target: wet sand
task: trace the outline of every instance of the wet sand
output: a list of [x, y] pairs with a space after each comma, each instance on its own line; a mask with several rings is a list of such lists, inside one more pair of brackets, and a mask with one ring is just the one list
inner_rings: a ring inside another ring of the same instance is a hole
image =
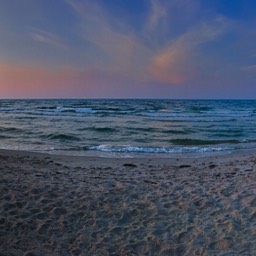
[[55, 156], [35, 153], [0, 150], [0, 157], [0, 255], [24, 255], [29, 256], [56, 255], [190, 255], [256, 255], [256, 152], [246, 151], [234, 154], [197, 158], [133, 159]]

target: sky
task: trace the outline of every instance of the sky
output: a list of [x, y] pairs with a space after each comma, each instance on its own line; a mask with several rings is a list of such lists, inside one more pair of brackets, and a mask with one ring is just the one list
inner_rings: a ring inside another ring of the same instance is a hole
[[217, 99], [252, 99], [256, 98], [256, 0], [250, 0], [0, 0], [0, 98], [128, 98]]

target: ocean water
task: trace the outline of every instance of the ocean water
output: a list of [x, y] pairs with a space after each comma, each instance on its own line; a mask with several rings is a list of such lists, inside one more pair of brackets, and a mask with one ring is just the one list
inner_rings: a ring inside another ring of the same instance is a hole
[[116, 156], [121, 157], [160, 157], [187, 156], [191, 154], [210, 154], [235, 151], [236, 150], [256, 147], [256, 100], [144, 100], [126, 99], [122, 100], [112, 99], [105, 100], [101, 99], [48, 99], [46, 100], [0, 100], [0, 148], [52, 153], [57, 154], [80, 155], [84, 156], [89, 155], [108, 157]]

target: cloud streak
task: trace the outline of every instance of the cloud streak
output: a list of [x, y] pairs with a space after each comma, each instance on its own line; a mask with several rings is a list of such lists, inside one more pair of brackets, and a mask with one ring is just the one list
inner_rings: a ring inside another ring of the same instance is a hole
[[[175, 12], [183, 10], [192, 19], [200, 8], [199, 1], [183, 0], [179, 1], [151, 0], [147, 18], [144, 23], [143, 33], [139, 34], [128, 24], [115, 18], [105, 9], [95, 2], [71, 0], [66, 0], [66, 2], [73, 10], [79, 19], [79, 32], [84, 41], [90, 44], [94, 48], [93, 55], [95, 59], [100, 59], [95, 67], [102, 72], [114, 74], [118, 76], [128, 77], [129, 76], [139, 83], [164, 83], [172, 85], [186, 83], [196, 77], [198, 72], [197, 66], [193, 64], [196, 55], [200, 54], [200, 47], [206, 43], [216, 41], [226, 32], [229, 27], [229, 21], [220, 15], [210, 19], [203, 19], [195, 25], [188, 25], [183, 27], [183, 31], [176, 35], [174, 30], [174, 35], [166, 33], [166, 29], [175, 30], [173, 23], [170, 28], [164, 26], [178, 15]], [[160, 40], [153, 38], [160, 38], [159, 34], [165, 34], [166, 36]], [[151, 44], [148, 43], [149, 34], [151, 38]]]
[[214, 20], [208, 23], [203, 22], [198, 26], [191, 28], [187, 31], [174, 40], [170, 41], [167, 47], [163, 48], [157, 53], [153, 56], [152, 61], [149, 68], [152, 72], [153, 76], [159, 81], [166, 83], [173, 84], [180, 84], [190, 80], [195, 77], [197, 71], [195, 65], [196, 61], [194, 58], [196, 52], [200, 51], [199, 46], [205, 43], [211, 42], [216, 40], [225, 32], [228, 27], [228, 22], [221, 17], [219, 17]]
[[138, 37], [130, 25], [114, 17], [104, 9], [96, 3], [87, 1], [83, 2], [66, 0], [66, 4], [67, 2], [75, 12], [79, 20], [78, 29], [79, 27], [79, 34], [85, 42], [90, 44], [90, 46], [93, 50], [93, 54], [92, 59], [97, 59], [98, 61], [92, 60], [98, 64], [95, 68], [97, 68], [102, 72], [108, 72], [118, 76], [122, 75], [125, 77], [129, 76], [135, 79], [143, 79], [145, 62], [148, 57], [151, 53], [150, 49], [142, 42], [141, 38]]
[[[162, 93], [167, 89], [178, 92], [178, 88], [184, 88], [191, 85], [205, 87], [215, 86], [212, 81], [216, 81], [220, 84], [231, 84], [245, 81], [255, 81], [255, 46], [255, 32], [251, 26], [246, 27], [244, 24], [220, 14], [214, 4], [200, 0], [166, 0], [130, 1], [125, 2], [120, 1], [78, 0], [58, 0], [55, 4], [55, 8], [51, 9], [44, 1], [34, 1], [17, 13], [17, 20], [1, 23], [1, 55], [2, 61], [0, 73], [0, 89], [10, 90], [14, 94], [16, 89], [22, 95], [21, 83], [28, 93], [39, 91], [44, 94], [56, 95], [64, 90], [73, 95], [73, 90], [86, 96], [104, 94], [121, 95], [132, 91], [136, 92], [140, 89], [145, 91], [153, 89], [155, 95], [157, 86], [164, 88]], [[1, 19], [8, 19], [7, 11], [12, 9], [10, 4], [4, 4], [9, 6], [4, 12], [3, 4], [0, 4]], [[135, 7], [139, 9], [131, 13]], [[59, 16], [58, 10], [63, 10]]]
[[149, 14], [148, 22], [146, 26], [149, 31], [151, 31], [159, 27], [159, 24], [168, 16], [168, 12], [167, 11], [166, 6], [162, 5], [164, 4], [158, 0], [151, 0], [150, 2], [151, 6]]
[[37, 29], [34, 28], [30, 33], [31, 38], [35, 41], [41, 43], [50, 45], [56, 47], [66, 49], [68, 48], [66, 43], [58, 36], [57, 35], [50, 32]]

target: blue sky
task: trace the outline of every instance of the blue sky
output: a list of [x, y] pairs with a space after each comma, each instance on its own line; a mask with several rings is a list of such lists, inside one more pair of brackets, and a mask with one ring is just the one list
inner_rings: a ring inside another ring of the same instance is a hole
[[256, 92], [256, 0], [216, 0], [212, 1], [200, 0], [64, 0], [1, 0], [0, 5], [0, 97], [5, 98], [79, 97], [92, 98], [255, 98]]

